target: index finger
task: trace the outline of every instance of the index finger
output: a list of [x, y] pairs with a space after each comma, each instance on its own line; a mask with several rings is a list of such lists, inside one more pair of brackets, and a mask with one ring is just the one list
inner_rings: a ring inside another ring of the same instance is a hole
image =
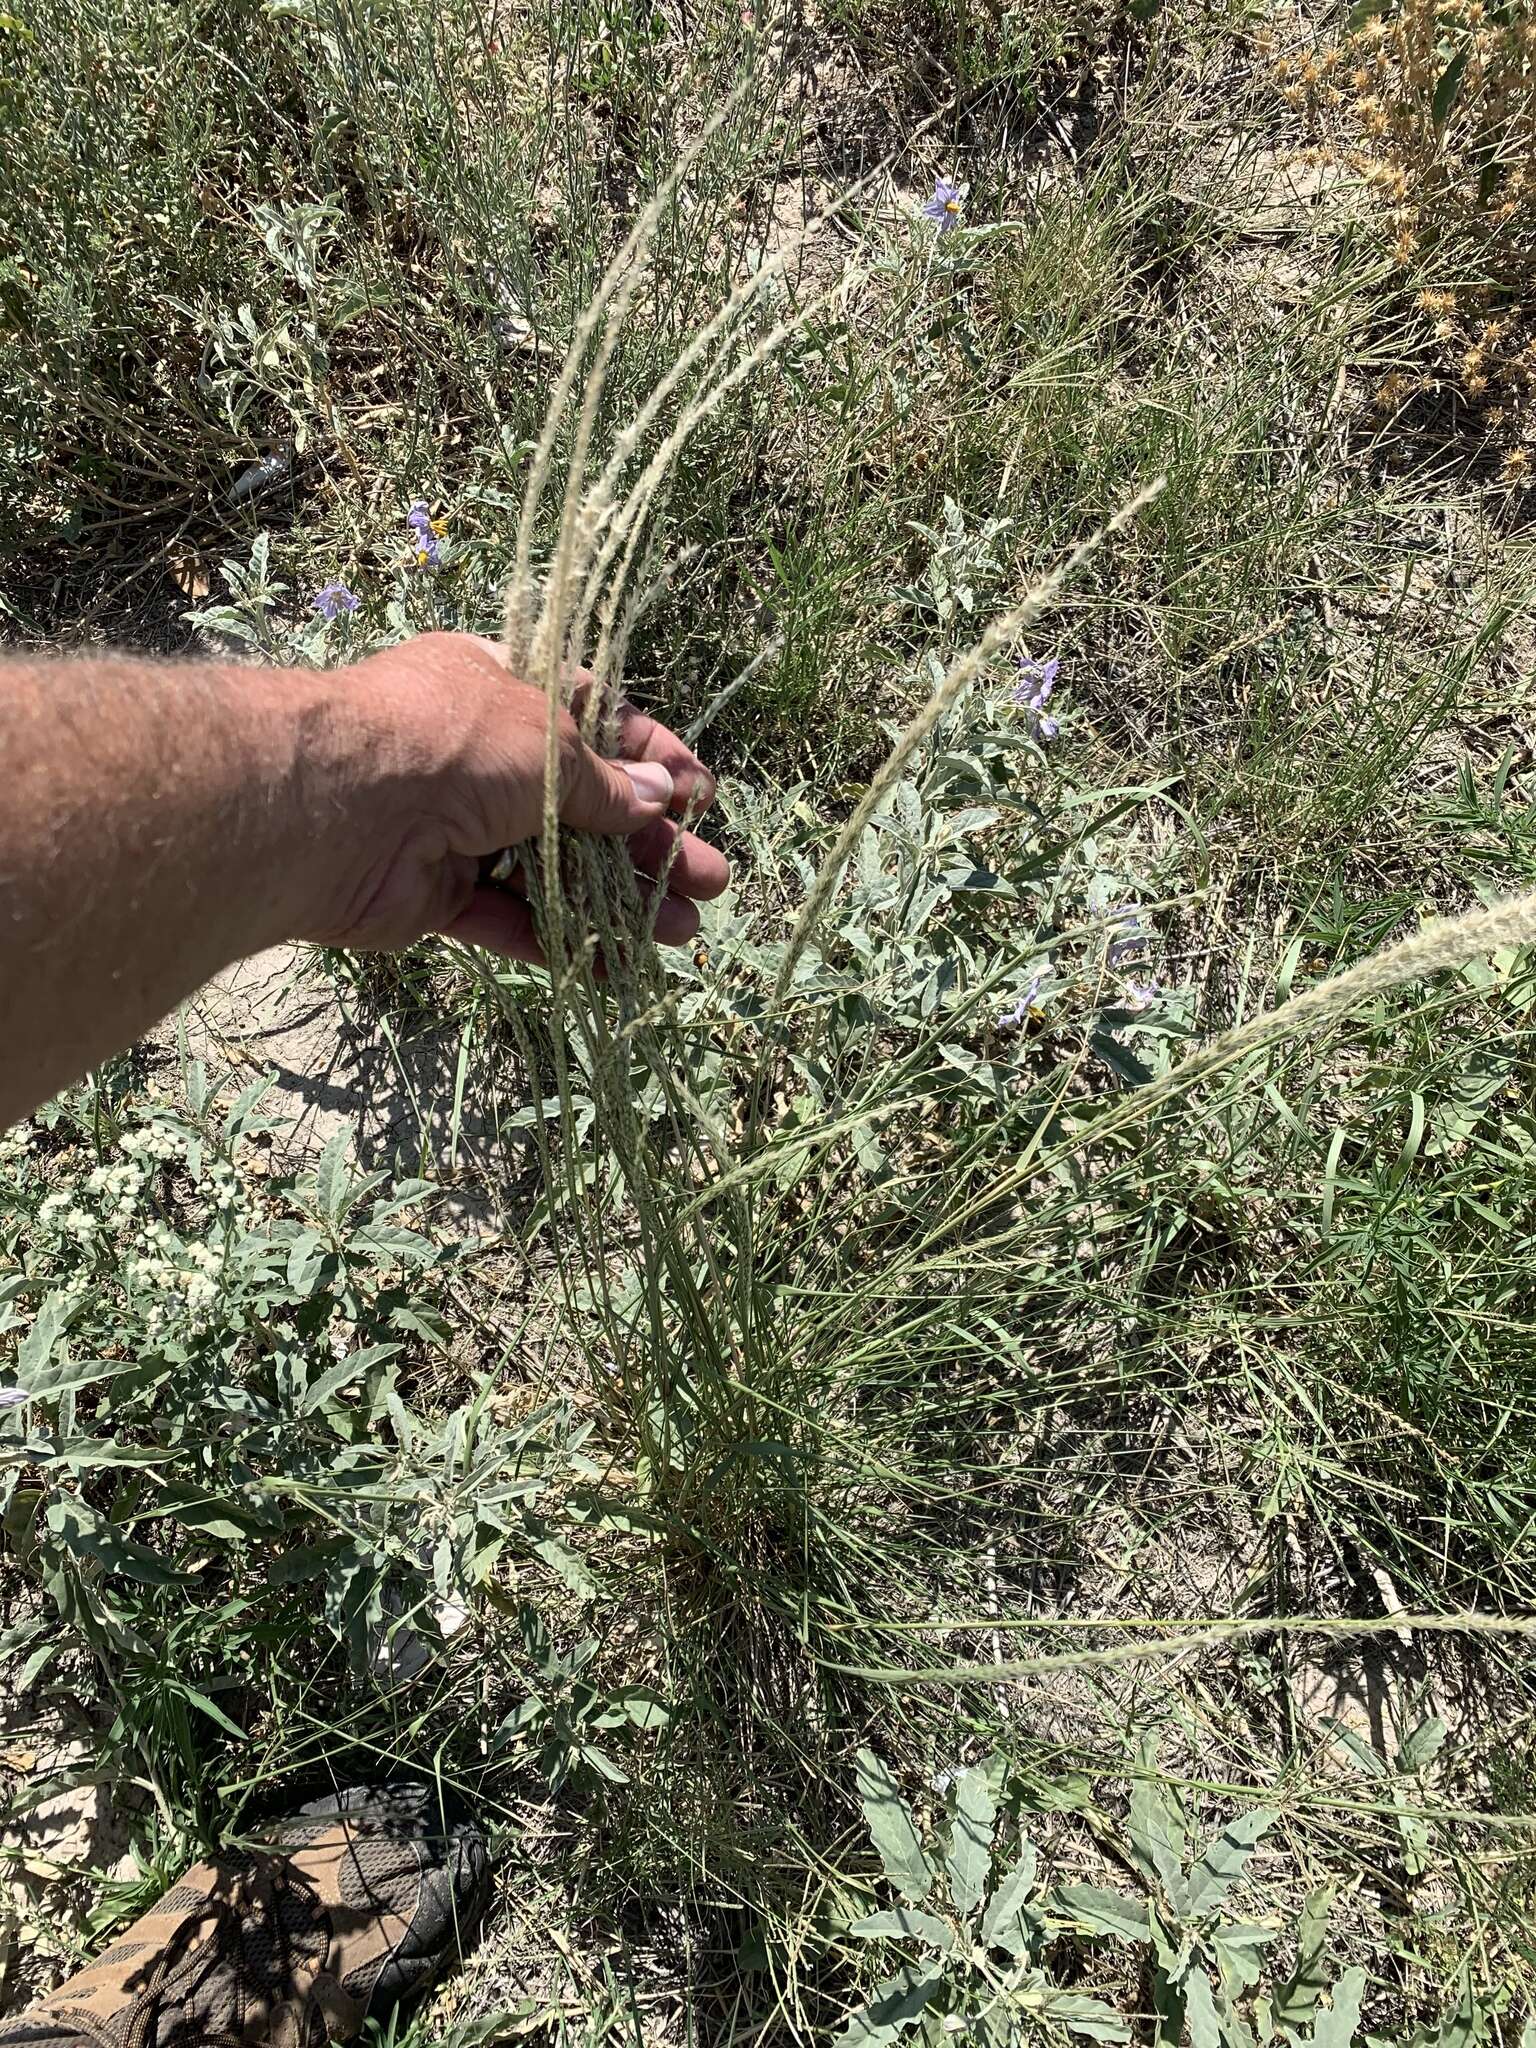
[[654, 762], [666, 768], [673, 778], [672, 810], [697, 815], [714, 800], [715, 778], [675, 733], [625, 701], [618, 706], [618, 732], [620, 755], [629, 760]]
[[[677, 735], [621, 697], [615, 710], [620, 758], [635, 761], [653, 761], [670, 772], [673, 782], [672, 811], [696, 816], [713, 802], [716, 789], [714, 777]], [[589, 670], [577, 669], [571, 707], [580, 719], [594, 679]], [[506, 666], [507, 658], [503, 645], [484, 638], [480, 642]]]

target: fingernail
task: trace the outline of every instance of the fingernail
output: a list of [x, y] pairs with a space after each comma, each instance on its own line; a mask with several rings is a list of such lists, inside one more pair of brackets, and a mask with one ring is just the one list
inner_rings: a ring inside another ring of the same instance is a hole
[[662, 765], [651, 762], [626, 762], [618, 763], [628, 777], [641, 800], [648, 803], [668, 803], [673, 795], [673, 777]]

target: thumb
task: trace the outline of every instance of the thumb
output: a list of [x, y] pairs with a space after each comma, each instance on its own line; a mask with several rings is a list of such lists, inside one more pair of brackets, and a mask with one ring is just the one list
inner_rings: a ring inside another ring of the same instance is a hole
[[562, 822], [582, 830], [613, 835], [631, 835], [664, 813], [673, 795], [673, 780], [667, 769], [653, 762], [609, 761], [580, 744], [569, 764], [558, 812]]

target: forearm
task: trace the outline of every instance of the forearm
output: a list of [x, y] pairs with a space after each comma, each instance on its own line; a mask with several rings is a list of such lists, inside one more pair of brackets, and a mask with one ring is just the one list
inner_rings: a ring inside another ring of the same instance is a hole
[[699, 928], [694, 900], [718, 895], [729, 882], [724, 860], [665, 814], [709, 802], [708, 772], [676, 737], [626, 704], [617, 714], [620, 759], [604, 760], [585, 744], [571, 715], [508, 673], [498, 647], [468, 634], [429, 634], [328, 674], [120, 660], [20, 660], [0, 664], [0, 1129], [110, 1052], [129, 1043], [228, 962], [288, 937], [365, 949], [401, 947], [439, 930], [525, 961], [542, 959], [530, 906], [515, 893], [479, 886], [480, 862], [542, 829], [551, 719], [562, 824], [626, 840], [638, 878], [667, 876], [653, 924], [657, 939], [683, 943]]
[[337, 720], [334, 684], [321, 675], [127, 659], [10, 659], [0, 671], [0, 1129], [102, 1057], [135, 1039], [222, 966], [303, 928], [306, 880], [336, 824]]

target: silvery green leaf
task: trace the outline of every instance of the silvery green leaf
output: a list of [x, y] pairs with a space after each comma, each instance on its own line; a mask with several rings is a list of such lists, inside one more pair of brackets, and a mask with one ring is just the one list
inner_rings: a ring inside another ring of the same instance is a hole
[[1026, 1915], [1026, 1905], [1035, 1883], [1037, 1858], [1033, 1844], [1027, 1838], [1022, 1841], [1019, 1855], [1012, 1868], [998, 1883], [982, 1921], [981, 1936], [986, 1945], [1003, 1949], [1017, 1960], [1029, 1950], [1034, 1932], [1032, 1917]]
[[910, 1938], [920, 1940], [941, 1951], [948, 1951], [953, 1946], [954, 1932], [947, 1923], [933, 1915], [914, 1907], [903, 1906], [876, 1913], [850, 1925], [847, 1930], [850, 1935], [861, 1938]]
[[325, 1245], [317, 1233], [305, 1229], [294, 1239], [288, 1257], [285, 1279], [288, 1290], [302, 1298], [311, 1294], [319, 1278], [326, 1255]]
[[596, 1597], [598, 1587], [586, 1565], [574, 1550], [553, 1536], [547, 1536], [532, 1544], [533, 1551], [576, 1597], [584, 1602]]
[[1209, 1977], [1203, 1969], [1194, 1968], [1184, 1982], [1185, 2017], [1189, 2033], [1190, 2048], [1224, 2048], [1222, 2029], [1216, 2008], [1213, 1990]]
[[1042, 2015], [1059, 2023], [1078, 2036], [1101, 2043], [1128, 2043], [1132, 2038], [1131, 2027], [1125, 2018], [1104, 2002], [1084, 1994], [1052, 1989], [1046, 1993], [1038, 2008]]
[[342, 1390], [363, 1376], [375, 1365], [396, 1355], [402, 1347], [396, 1343], [370, 1345], [349, 1353], [329, 1368], [307, 1387], [298, 1404], [298, 1413], [307, 1416], [320, 1410]]
[[1320, 2009], [1307, 2048], [1352, 2048], [1359, 2021], [1360, 2009], [1367, 1980], [1364, 1969], [1354, 1968], [1344, 1973], [1333, 1988], [1331, 2005]]
[[1471, 1981], [1469, 1969], [1464, 1965], [1462, 1993], [1454, 2010], [1442, 2023], [1435, 2037], [1435, 2048], [1477, 2048], [1489, 2038], [1491, 2017], [1478, 1998]]
[[[23, 1397], [38, 1400], [57, 1399], [101, 1382], [118, 1379], [134, 1369], [130, 1362], [98, 1358], [74, 1359], [67, 1345], [59, 1345], [45, 1366], [36, 1371], [29, 1384], [24, 1380], [19, 1390]], [[18, 1357], [18, 1374], [21, 1370], [21, 1361]]]
[[1063, 1887], [1051, 1895], [1051, 1906], [1088, 1933], [1144, 1942], [1152, 1938], [1148, 1909], [1143, 1902], [1105, 1888], [1088, 1885]]
[[868, 1749], [859, 1750], [856, 1762], [856, 1783], [870, 1834], [888, 1877], [905, 1897], [915, 1902], [925, 1898], [933, 1885], [934, 1873], [919, 1839], [913, 1818], [884, 1762]]
[[1183, 1857], [1185, 1853], [1186, 1825], [1182, 1801], [1175, 1787], [1159, 1776], [1156, 1741], [1149, 1738], [1141, 1746], [1142, 1773], [1133, 1783], [1130, 1799], [1128, 1830], [1132, 1859], [1150, 1883], [1159, 1884], [1177, 1914], [1184, 1913]]
[[955, 1782], [953, 1794], [953, 1815], [946, 1865], [951, 1900], [958, 1914], [967, 1919], [977, 1908], [985, 1894], [991, 1862], [991, 1840], [997, 1813], [984, 1768], [965, 1770]]
[[76, 1312], [63, 1293], [55, 1292], [45, 1298], [27, 1335], [21, 1340], [16, 1353], [16, 1374], [18, 1383], [25, 1392], [41, 1399], [57, 1389], [46, 1373], [59, 1340]]
[[932, 1964], [906, 1964], [880, 1983], [867, 2006], [853, 2015], [842, 2032], [835, 2039], [835, 2048], [883, 2048], [916, 2023], [943, 1985], [942, 1965]]
[[613, 1695], [614, 1703], [628, 1722], [637, 1729], [646, 1732], [666, 1727], [670, 1720], [670, 1711], [658, 1696], [643, 1686], [630, 1686], [621, 1689]]
[[1434, 1760], [1444, 1743], [1448, 1732], [1446, 1723], [1437, 1716], [1430, 1716], [1421, 1722], [1405, 1739], [1396, 1758], [1396, 1768], [1403, 1773], [1416, 1773], [1428, 1767]]
[[346, 1162], [354, 1133], [344, 1126], [328, 1142], [315, 1166], [312, 1178], [316, 1206], [323, 1217], [334, 1224], [344, 1211], [350, 1180]]
[[[268, 1092], [276, 1085], [276, 1072], [269, 1071], [250, 1083], [241, 1092], [222, 1120], [222, 1130], [225, 1143], [231, 1143], [241, 1136], [263, 1127], [263, 1121], [254, 1117], [254, 1111]], [[266, 1128], [275, 1127], [267, 1123]]]
[[1323, 1963], [1328, 1918], [1333, 1900], [1333, 1891], [1322, 1887], [1310, 1894], [1301, 1912], [1297, 1933], [1298, 1954], [1296, 1966], [1287, 1980], [1276, 1992], [1273, 2004], [1273, 2015], [1277, 2025], [1293, 2033], [1309, 2022], [1327, 1986]]
[[196, 1584], [194, 1576], [180, 1571], [144, 1545], [125, 1536], [81, 1500], [61, 1498], [51, 1503], [46, 1514], [46, 1526], [74, 1556], [90, 1558], [109, 1571], [147, 1585], [166, 1588]]
[[1223, 1983], [1233, 1995], [1238, 1995], [1258, 1983], [1262, 1973], [1262, 1949], [1278, 1938], [1278, 1930], [1251, 1923], [1228, 1923], [1219, 1924], [1210, 1938], [1220, 1969]]
[[1242, 1872], [1257, 1843], [1279, 1817], [1273, 1809], [1254, 1808], [1230, 1821], [1207, 1847], [1188, 1875], [1185, 1911], [1192, 1917], [1201, 1917], [1219, 1905]]

